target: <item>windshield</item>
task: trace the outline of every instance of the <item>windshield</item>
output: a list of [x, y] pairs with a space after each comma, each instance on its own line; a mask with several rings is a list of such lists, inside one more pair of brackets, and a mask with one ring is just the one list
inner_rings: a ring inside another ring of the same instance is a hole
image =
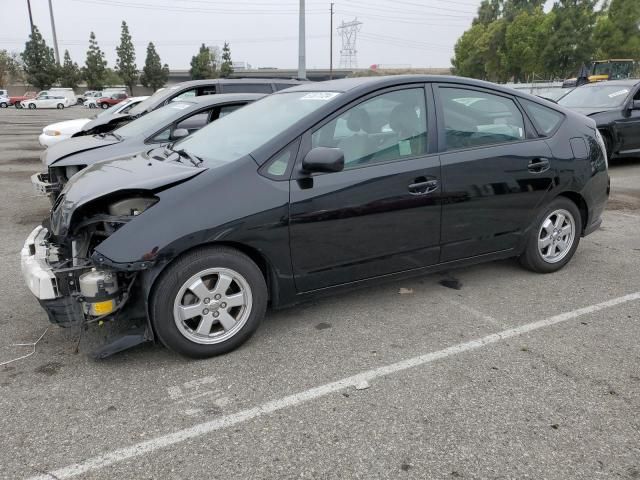
[[167, 95], [168, 91], [173, 91], [179, 89], [176, 85], [175, 87], [166, 88], [162, 88], [153, 93], [153, 94], [130, 110], [129, 114], [133, 116], [144, 114], [151, 105], [155, 104], [158, 99]]
[[230, 162], [248, 154], [288, 128], [302, 118], [321, 107], [340, 93], [336, 92], [291, 92], [268, 96], [217, 120], [177, 144], [174, 149], [184, 149], [192, 155], [203, 158], [205, 161]]
[[602, 108], [611, 108], [621, 106], [629, 94], [630, 87], [623, 85], [598, 85], [596, 86], [588, 86], [577, 88], [569, 93], [558, 101], [558, 104], [568, 107], [581, 108], [579, 107]]
[[132, 137], [140, 134], [151, 133], [156, 130], [162, 128], [168, 122], [180, 115], [180, 111], [186, 113], [186, 110], [194, 105], [190, 103], [180, 102], [176, 102], [163, 107], [124, 125], [114, 132], [123, 137]]

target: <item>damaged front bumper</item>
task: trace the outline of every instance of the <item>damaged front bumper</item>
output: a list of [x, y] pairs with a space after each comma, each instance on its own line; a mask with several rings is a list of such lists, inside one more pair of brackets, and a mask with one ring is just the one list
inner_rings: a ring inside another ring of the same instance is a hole
[[[21, 269], [26, 284], [47, 314], [50, 322], [61, 327], [81, 326], [115, 319], [117, 313], [124, 313], [120, 317], [131, 319], [131, 315], [125, 315], [123, 309], [132, 293], [135, 275], [96, 268], [89, 261], [79, 264], [71, 258], [65, 259], [60, 247], [49, 242], [49, 231], [42, 226], [37, 226], [28, 237], [21, 251]], [[95, 357], [103, 358], [124, 349], [152, 339], [153, 335], [145, 327], [146, 321], [136, 322], [143, 325], [120, 336], [91, 354]]]
[[50, 182], [49, 174], [41, 172], [35, 174], [31, 176], [31, 182], [36, 194], [42, 196], [46, 196], [50, 194], [59, 187], [57, 185]]

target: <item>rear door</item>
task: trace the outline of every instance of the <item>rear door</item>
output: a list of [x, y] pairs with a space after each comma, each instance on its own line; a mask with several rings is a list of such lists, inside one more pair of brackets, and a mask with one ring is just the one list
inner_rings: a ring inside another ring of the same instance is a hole
[[435, 118], [433, 114], [431, 90], [420, 85], [384, 91], [371, 95], [346, 107], [303, 136], [298, 163], [313, 147], [330, 147], [342, 149], [345, 156], [345, 169], [339, 172], [308, 175], [296, 168], [290, 183], [290, 248], [297, 290], [303, 292], [407, 270], [417, 269], [437, 263], [439, 257], [440, 215], [439, 191], [440, 165], [435, 148]]
[[555, 170], [550, 149], [544, 139], [540, 137], [513, 97], [499, 92], [451, 84], [442, 84], [437, 87], [439, 130], [439, 143], [441, 147], [442, 181], [444, 194], [442, 216], [442, 250], [441, 261], [445, 262], [514, 248], [533, 219], [539, 206], [552, 186]]

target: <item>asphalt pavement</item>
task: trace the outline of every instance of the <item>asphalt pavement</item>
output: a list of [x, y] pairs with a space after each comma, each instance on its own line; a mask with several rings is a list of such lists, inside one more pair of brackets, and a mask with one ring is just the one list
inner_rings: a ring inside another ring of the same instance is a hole
[[169, 479], [263, 479], [278, 478], [353, 479], [639, 479], [640, 471], [640, 159], [611, 164], [612, 196], [601, 230], [582, 240], [575, 256], [565, 269], [553, 275], [533, 275], [511, 260], [469, 267], [340, 295], [269, 314], [261, 328], [244, 347], [224, 356], [198, 361], [185, 359], [157, 345], [146, 345], [98, 362], [85, 355], [102, 337], [100, 329], [86, 331], [76, 354], [77, 332], [49, 326], [45, 315], [22, 281], [18, 256], [25, 238], [48, 212], [48, 199], [34, 196], [28, 176], [40, 169], [37, 135], [46, 124], [93, 113], [80, 106], [58, 111], [0, 111], [0, 364], [32, 352], [31, 344], [44, 334], [33, 355], [0, 367], [0, 478]]

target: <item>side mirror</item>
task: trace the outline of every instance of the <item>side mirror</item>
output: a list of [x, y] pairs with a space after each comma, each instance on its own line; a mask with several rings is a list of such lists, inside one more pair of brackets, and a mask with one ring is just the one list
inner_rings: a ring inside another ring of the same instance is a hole
[[171, 140], [176, 140], [189, 136], [189, 131], [183, 128], [179, 128], [174, 130], [171, 136]]
[[319, 172], [338, 172], [344, 170], [344, 154], [342, 150], [338, 148], [317, 147], [309, 151], [302, 162], [302, 166], [303, 170], [310, 173]]

